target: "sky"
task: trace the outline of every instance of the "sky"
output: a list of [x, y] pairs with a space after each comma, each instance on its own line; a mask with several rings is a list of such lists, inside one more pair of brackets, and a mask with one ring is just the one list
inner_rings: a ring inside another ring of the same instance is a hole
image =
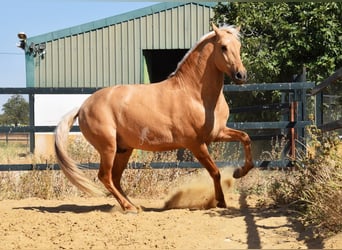
[[[157, 4], [157, 2], [122, 2], [106, 0], [29, 0], [1, 0], [0, 17], [0, 88], [5, 87], [26, 87], [25, 62], [24, 51], [16, 46], [19, 41], [17, 34], [24, 31], [28, 37], [39, 35], [58, 30], [113, 16], [152, 5]], [[0, 95], [0, 114], [2, 105], [6, 102], [9, 96], [5, 95]]]

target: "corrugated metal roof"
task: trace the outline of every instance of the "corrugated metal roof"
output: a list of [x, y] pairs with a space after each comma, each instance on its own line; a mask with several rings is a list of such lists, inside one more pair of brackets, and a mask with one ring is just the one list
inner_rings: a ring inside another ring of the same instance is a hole
[[55, 40], [63, 37], [70, 36], [94, 30], [115, 24], [116, 24], [149, 15], [177, 7], [186, 5], [190, 3], [202, 6], [211, 7], [215, 6], [218, 3], [214, 2], [165, 2], [132, 11], [118, 15], [94, 21], [79, 25], [59, 30], [28, 38], [28, 42], [40, 43]]
[[46, 43], [46, 53], [43, 59], [26, 55], [27, 87], [103, 87], [118, 84], [127, 84], [142, 83], [149, 79], [146, 68], [146, 59], [143, 54], [143, 50], [157, 50], [190, 49], [195, 42], [204, 34], [209, 32], [210, 26], [209, 22], [212, 16], [214, 3], [162, 3], [123, 14], [61, 30], [29, 38], [28, 43], [32, 42], [36, 44]]

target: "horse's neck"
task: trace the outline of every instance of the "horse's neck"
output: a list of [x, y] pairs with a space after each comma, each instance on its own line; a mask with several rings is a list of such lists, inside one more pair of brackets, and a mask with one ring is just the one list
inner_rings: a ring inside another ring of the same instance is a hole
[[175, 78], [176, 77], [180, 86], [185, 89], [190, 93], [194, 93], [200, 98], [204, 98], [205, 95], [207, 100], [210, 97], [216, 100], [221, 93], [223, 88], [223, 84], [224, 74], [217, 69], [214, 62], [214, 57], [212, 54], [213, 48], [213, 44], [210, 39], [197, 46], [184, 60], [175, 74]]

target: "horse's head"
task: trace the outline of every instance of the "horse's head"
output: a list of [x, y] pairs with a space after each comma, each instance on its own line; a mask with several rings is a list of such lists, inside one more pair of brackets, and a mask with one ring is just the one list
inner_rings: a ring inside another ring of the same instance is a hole
[[239, 29], [235, 29], [230, 27], [228, 28], [217, 28], [215, 24], [212, 24], [212, 26], [216, 36], [214, 52], [215, 63], [217, 68], [221, 71], [227, 74], [235, 83], [240, 84], [246, 82], [247, 78], [247, 72], [241, 60], [240, 55], [240, 50], [241, 44], [239, 40]]

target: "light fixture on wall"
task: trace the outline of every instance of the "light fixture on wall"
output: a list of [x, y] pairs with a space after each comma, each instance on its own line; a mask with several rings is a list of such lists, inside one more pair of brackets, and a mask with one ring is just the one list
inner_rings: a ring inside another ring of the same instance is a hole
[[45, 52], [46, 47], [45, 43], [37, 44], [35, 44], [32, 42], [29, 47], [28, 50], [28, 52], [32, 55], [34, 56], [32, 57], [36, 57], [37, 55], [43, 59], [44, 59], [44, 54], [45, 56], [46, 50]]
[[32, 56], [35, 57], [38, 55], [41, 59], [44, 59], [44, 56], [46, 52], [46, 45], [45, 43], [35, 44], [32, 41], [31, 43], [28, 47], [27, 44], [27, 36], [24, 32], [20, 32], [18, 33], [19, 43], [17, 43], [17, 47], [18, 47], [22, 49], [27, 53]]
[[26, 41], [27, 37], [25, 33], [23, 32], [19, 32], [17, 36], [18, 36], [19, 40], [19, 43], [17, 43], [17, 47], [21, 48], [21, 49], [25, 50], [26, 46]]

